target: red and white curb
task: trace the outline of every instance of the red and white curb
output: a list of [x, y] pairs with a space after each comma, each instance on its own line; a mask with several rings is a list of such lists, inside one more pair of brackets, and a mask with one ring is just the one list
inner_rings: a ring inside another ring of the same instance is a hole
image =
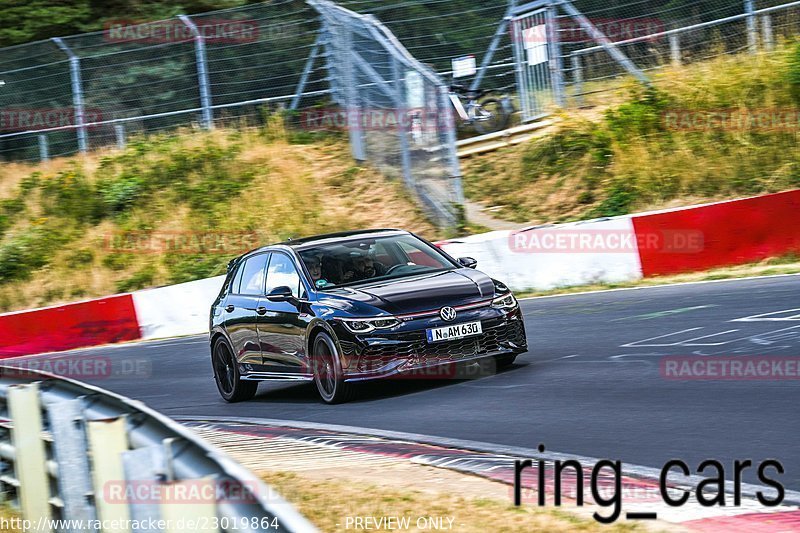
[[[240, 451], [242, 438], [253, 453], [262, 456], [267, 445], [258, 443], [279, 443], [285, 453], [267, 464], [278, 471], [282, 468], [297, 469], [296, 462], [303, 468], [313, 468], [314, 461], [332, 460], [338, 456], [349, 466], [358, 468], [387, 458], [404, 459], [416, 464], [448, 469], [481, 477], [509, 485], [509, 497], [512, 502], [516, 460], [532, 459], [534, 466], [525, 470], [522, 477], [522, 505], [537, 505], [538, 458], [545, 461], [545, 488], [547, 506], [552, 506], [554, 493], [553, 464], [555, 460], [577, 459], [584, 468], [583, 492], [586, 505], [592, 505], [603, 517], [611, 512], [595, 504], [587, 484], [591, 470], [597, 459], [494, 445], [411, 434], [323, 424], [281, 421], [265, 419], [218, 419], [186, 418], [179, 421], [202, 434], [208, 432], [237, 435], [229, 442]], [[666, 505], [661, 498], [657, 470], [645, 467], [625, 466], [621, 480], [621, 492], [624, 511], [619, 521], [624, 521], [627, 514], [655, 513], [659, 521], [677, 525], [691, 531], [717, 531], [754, 532], [769, 531], [800, 532], [800, 509], [792, 503], [766, 509], [753, 496], [758, 489], [769, 495], [769, 488], [750, 485], [744, 485], [742, 504], [735, 507], [704, 507], [695, 502], [677, 508]], [[567, 508], [574, 506], [579, 480], [572, 469], [566, 469], [562, 478], [563, 482], [561, 491]], [[598, 486], [605, 499], [615, 488], [615, 477], [609, 472], [600, 472]], [[691, 490], [697, 481], [690, 478], [691, 485], [669, 482], [671, 491]], [[800, 504], [800, 493], [787, 491], [787, 501]], [[305, 452], [299, 454], [292, 451], [292, 443]], [[224, 449], [224, 436], [215, 442]]]
[[[457, 257], [469, 256], [477, 259], [480, 269], [516, 290], [545, 290], [559, 287], [630, 281], [642, 278], [751, 262], [800, 250], [800, 226], [790, 223], [800, 211], [800, 189], [770, 195], [685, 208], [562, 225], [525, 228], [515, 231], [499, 231], [438, 243], [448, 253]], [[141, 339], [145, 340], [208, 333], [208, 309], [221, 288], [224, 276], [64, 305], [0, 315], [0, 359], [45, 352], [60, 351]], [[514, 239], [519, 234], [531, 242], [532, 236], [542, 232], [559, 233], [572, 237], [605, 236], [614, 242], [630, 242], [627, 246], [615, 249], [564, 249], [525, 251], [515, 248]], [[679, 238], [700, 237], [692, 246], [679, 246]], [[638, 245], [651, 242], [650, 236], [661, 246]], [[676, 246], [664, 246], [665, 240]]]

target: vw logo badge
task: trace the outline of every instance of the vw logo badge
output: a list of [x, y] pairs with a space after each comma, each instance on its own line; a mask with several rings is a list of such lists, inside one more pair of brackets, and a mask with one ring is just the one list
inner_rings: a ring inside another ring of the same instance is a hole
[[457, 315], [457, 313], [455, 309], [451, 307], [445, 307], [440, 310], [440, 317], [445, 321], [451, 321], [455, 319]]

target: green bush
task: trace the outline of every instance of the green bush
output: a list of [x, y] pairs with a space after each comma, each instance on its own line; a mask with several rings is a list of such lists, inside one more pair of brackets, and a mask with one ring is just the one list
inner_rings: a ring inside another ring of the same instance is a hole
[[93, 251], [89, 249], [79, 249], [71, 253], [66, 257], [64, 262], [66, 266], [72, 269], [81, 269], [91, 267], [95, 256]]
[[49, 216], [74, 219], [80, 223], [95, 223], [104, 217], [104, 209], [95, 189], [89, 182], [79, 167], [73, 165], [70, 169], [60, 172], [55, 176], [44, 180], [41, 185], [43, 210], [45, 214]]
[[25, 204], [21, 197], [17, 197], [0, 201], [0, 237], [4, 234], [7, 229], [11, 227], [19, 214], [25, 210]]
[[605, 113], [605, 125], [610, 135], [620, 142], [634, 138], [647, 136], [654, 133], [661, 133], [665, 131], [663, 116], [670, 106], [670, 99], [663, 93], [652, 87], [642, 90], [638, 90], [633, 92], [629, 101]]
[[29, 279], [34, 271], [48, 264], [57, 250], [70, 238], [63, 230], [52, 224], [47, 226], [39, 226], [28, 229], [3, 242], [0, 246], [0, 284], [12, 281]]
[[168, 271], [168, 280], [170, 284], [176, 284], [217, 276], [225, 273], [228, 262], [232, 259], [232, 256], [219, 254], [199, 255], [190, 255], [170, 254], [164, 258], [164, 263]]
[[113, 178], [102, 179], [98, 183], [98, 192], [101, 197], [104, 204], [109, 212], [113, 214], [118, 214], [126, 211], [131, 208], [138, 202], [145, 192], [145, 185], [140, 177], [126, 172], [121, 175]]
[[590, 212], [590, 218], [609, 217], [624, 215], [630, 213], [637, 197], [635, 188], [632, 184], [633, 180], [630, 178], [621, 178], [615, 180], [608, 189], [608, 193], [606, 198]]
[[143, 289], [152, 286], [154, 282], [157, 273], [156, 268], [152, 265], [148, 265], [143, 267], [131, 276], [116, 283], [116, 290], [120, 293], [125, 293]]
[[101, 262], [103, 266], [113, 271], [121, 271], [126, 269], [133, 261], [133, 255], [129, 253], [114, 253], [112, 252], [105, 256]]
[[800, 105], [800, 42], [798, 42], [790, 52], [788, 64], [787, 79], [791, 96], [793, 98], [794, 102]]

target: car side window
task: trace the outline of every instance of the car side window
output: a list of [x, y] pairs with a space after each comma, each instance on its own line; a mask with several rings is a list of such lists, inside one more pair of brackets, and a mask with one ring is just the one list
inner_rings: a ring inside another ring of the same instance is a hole
[[234, 294], [239, 294], [241, 285], [241, 282], [245, 268], [244, 261], [238, 267], [236, 272], [230, 284], [229, 293]]
[[238, 294], [258, 296], [263, 294], [265, 283], [265, 270], [269, 254], [262, 254], [247, 259], [242, 269], [241, 285]]
[[299, 299], [304, 292], [300, 277], [294, 264], [288, 256], [281, 253], [274, 253], [268, 267], [267, 272], [266, 289], [267, 293], [278, 287], [287, 286], [291, 288], [293, 295]]

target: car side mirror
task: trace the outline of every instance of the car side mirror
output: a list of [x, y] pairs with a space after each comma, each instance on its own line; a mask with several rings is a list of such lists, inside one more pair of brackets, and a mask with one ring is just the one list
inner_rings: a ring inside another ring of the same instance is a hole
[[282, 302], [293, 301], [294, 299], [291, 288], [287, 286], [280, 286], [271, 290], [267, 295], [267, 299], [272, 302]]
[[473, 258], [469, 257], [462, 257], [457, 260], [460, 265], [466, 268], [470, 268], [473, 269], [477, 267], [477, 260]]

